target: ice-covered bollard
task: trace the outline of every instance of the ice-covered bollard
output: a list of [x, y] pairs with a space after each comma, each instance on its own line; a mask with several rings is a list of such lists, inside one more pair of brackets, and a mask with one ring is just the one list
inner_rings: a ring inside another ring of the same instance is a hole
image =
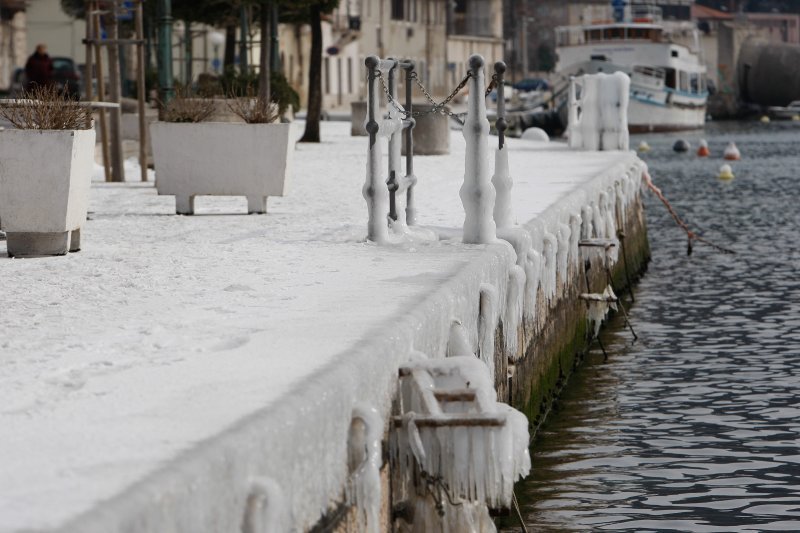
[[572, 78], [570, 82], [568, 110], [568, 132], [569, 144], [571, 148], [591, 150], [629, 150], [629, 135], [627, 123], [627, 111], [629, 100], [630, 78], [620, 71], [612, 74], [599, 73]]
[[496, 192], [496, 197], [493, 212], [494, 221], [497, 229], [511, 228], [514, 224], [514, 220], [511, 202], [511, 190], [513, 186], [513, 181], [510, 177], [508, 159], [508, 151], [504, 136], [507, 125], [505, 113], [504, 86], [504, 73], [506, 69], [505, 63], [498, 61], [494, 66], [497, 88], [497, 114], [496, 127], [498, 134], [498, 147], [495, 157], [495, 172], [491, 180]]
[[484, 244], [496, 241], [496, 227], [493, 215], [495, 200], [495, 189], [490, 180], [489, 169], [489, 123], [486, 117], [484, 60], [482, 56], [476, 54], [470, 57], [469, 62], [470, 82], [468, 108], [468, 112], [463, 129], [466, 145], [465, 175], [463, 184], [460, 190], [460, 196], [465, 212], [465, 219], [463, 229], [463, 242], [471, 244]]
[[365, 128], [369, 137], [369, 145], [366, 178], [362, 191], [368, 207], [368, 230], [367, 239], [374, 242], [381, 243], [387, 242], [388, 234], [387, 220], [389, 209], [389, 192], [381, 177], [380, 167], [382, 160], [382, 151], [378, 136], [380, 125], [378, 121], [380, 110], [378, 96], [379, 92], [378, 85], [380, 59], [375, 56], [368, 56], [365, 61], [368, 72], [368, 89], [369, 97], [367, 111], [367, 120]]

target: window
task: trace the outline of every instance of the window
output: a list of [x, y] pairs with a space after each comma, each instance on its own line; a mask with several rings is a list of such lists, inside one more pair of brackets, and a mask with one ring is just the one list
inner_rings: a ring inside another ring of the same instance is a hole
[[689, 87], [688, 84], [688, 76], [686, 72], [680, 71], [679, 74], [679, 90], [683, 92], [688, 92]]
[[690, 76], [690, 88], [692, 93], [697, 94], [700, 92], [699, 80], [699, 76], [698, 73], [691, 73]]
[[404, 8], [405, 0], [391, 0], [391, 18], [394, 20], [403, 20], [405, 15], [405, 10]]
[[353, 72], [352, 57], [347, 57], [347, 80], [348, 94], [353, 94]]

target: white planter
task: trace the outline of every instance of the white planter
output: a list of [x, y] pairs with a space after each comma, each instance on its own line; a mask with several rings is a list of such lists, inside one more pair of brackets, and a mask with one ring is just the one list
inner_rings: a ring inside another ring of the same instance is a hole
[[268, 196], [284, 196], [287, 191], [295, 142], [290, 137], [291, 124], [196, 123], [196, 124], [155, 122], [151, 126], [158, 195], [176, 195], [176, 213], [191, 215], [194, 211], [194, 197], [200, 195], [235, 196], [247, 196], [249, 213], [265, 213]]
[[80, 249], [80, 230], [86, 220], [92, 174], [94, 169], [95, 130], [46, 131], [6, 129], [0, 132], [0, 226], [7, 234], [7, 249], [10, 256], [60, 255]]

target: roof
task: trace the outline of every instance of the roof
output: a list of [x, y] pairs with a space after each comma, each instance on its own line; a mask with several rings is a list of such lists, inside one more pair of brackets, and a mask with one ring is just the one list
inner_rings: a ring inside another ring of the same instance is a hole
[[696, 4], [691, 6], [691, 15], [692, 19], [702, 19], [725, 20], [731, 20], [734, 18], [732, 14], [721, 11], [708, 7]]

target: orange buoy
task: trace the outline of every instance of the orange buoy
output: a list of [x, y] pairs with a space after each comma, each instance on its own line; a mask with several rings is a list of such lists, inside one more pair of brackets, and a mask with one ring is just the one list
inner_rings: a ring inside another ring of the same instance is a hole
[[708, 157], [710, 153], [708, 145], [706, 140], [705, 139], [701, 139], [699, 145], [699, 147], [697, 151], [697, 156], [700, 157]]
[[739, 160], [741, 156], [739, 151], [734, 142], [731, 141], [726, 148], [724, 152], [724, 160]]

